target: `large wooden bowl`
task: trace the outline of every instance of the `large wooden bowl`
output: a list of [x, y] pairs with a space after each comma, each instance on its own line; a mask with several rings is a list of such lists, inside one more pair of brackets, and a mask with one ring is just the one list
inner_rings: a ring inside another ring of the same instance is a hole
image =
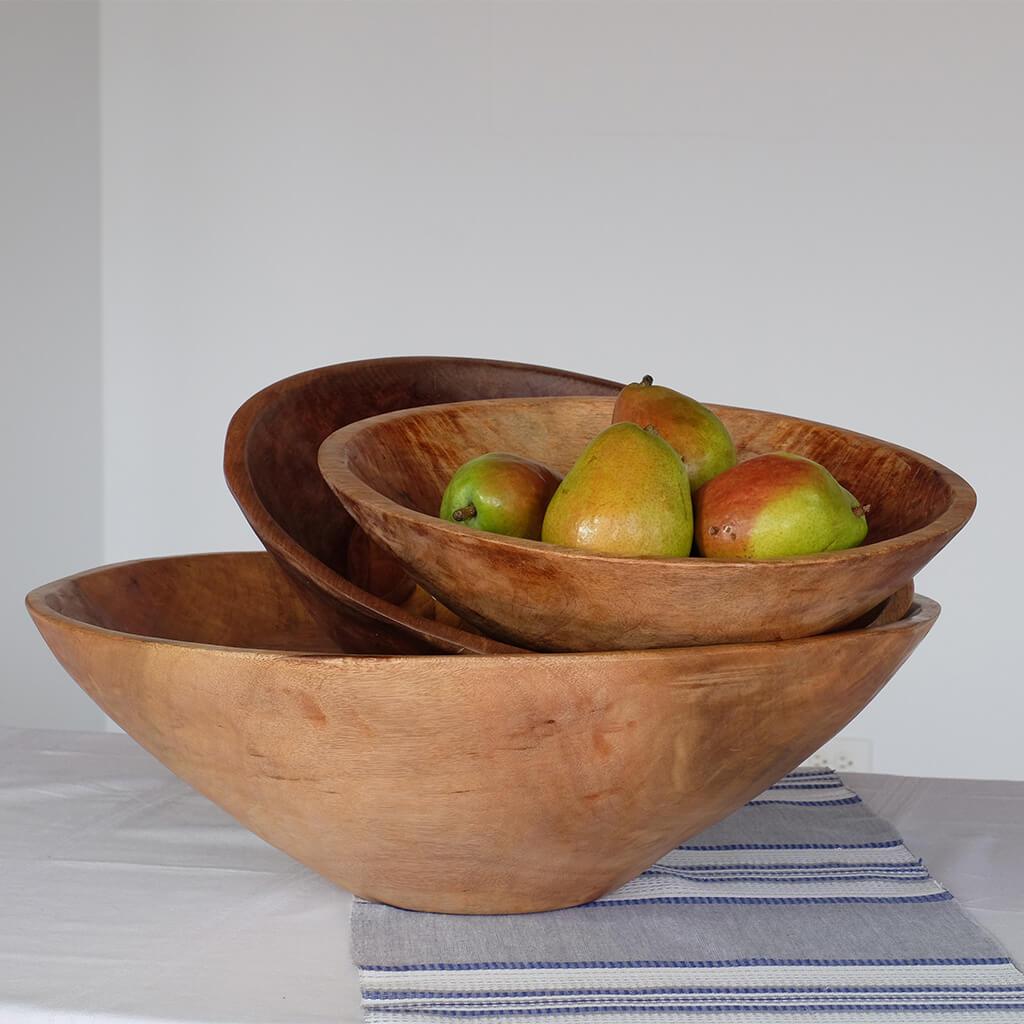
[[569, 651], [649, 648], [785, 639], [818, 634], [848, 623], [905, 584], [956, 534], [974, 510], [975, 494], [962, 478], [923, 456], [885, 442], [830, 426], [764, 412], [713, 406], [732, 433], [741, 457], [779, 450], [793, 451], [821, 462], [863, 502], [871, 504], [869, 537], [855, 550], [767, 562], [686, 558], [663, 559], [610, 557], [472, 530], [437, 518], [441, 495], [453, 471], [466, 460], [489, 450], [517, 452], [567, 472], [589, 441], [611, 422], [612, 398], [541, 398], [469, 402], [386, 414], [340, 429], [324, 442], [318, 459], [325, 478], [357, 522], [433, 594], [485, 633], [532, 649]]
[[733, 811], [806, 758], [864, 707], [927, 633], [939, 611], [935, 603], [919, 596], [906, 617], [894, 623], [790, 642], [624, 653], [556, 655], [362, 656], [310, 653], [334, 647], [268, 555], [249, 553], [155, 559], [98, 569], [39, 588], [26, 599], [33, 618], [56, 657], [104, 711], [165, 765], [269, 842], [358, 895], [414, 909], [466, 913], [534, 912], [586, 902], [622, 884], [681, 842]]
[[228, 487], [260, 540], [285, 568], [324, 627], [350, 650], [404, 653], [437, 651], [491, 653], [511, 650], [508, 645], [400, 607], [393, 591], [394, 573], [383, 571], [383, 587], [366, 575], [364, 561], [353, 565], [352, 550], [366, 551], [361, 538], [353, 536], [354, 524], [322, 479], [316, 463], [318, 446], [332, 431], [352, 422], [391, 410], [470, 399], [514, 396], [615, 394], [622, 385], [556, 369], [498, 361], [463, 358], [409, 357], [350, 362], [308, 371], [273, 384], [252, 397], [235, 414], [227, 430], [224, 465]]

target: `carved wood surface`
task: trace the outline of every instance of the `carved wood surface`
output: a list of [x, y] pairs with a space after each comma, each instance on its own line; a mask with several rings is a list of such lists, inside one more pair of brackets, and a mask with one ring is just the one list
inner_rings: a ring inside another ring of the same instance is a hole
[[167, 767], [275, 846], [358, 895], [414, 909], [461, 913], [499, 913], [547, 910], [589, 901], [625, 882], [683, 841], [731, 812], [804, 760], [858, 713], [920, 642], [938, 615], [937, 604], [921, 596], [896, 623], [783, 642], [621, 653], [381, 656], [334, 654], [336, 644], [267, 554], [247, 553], [162, 558], [107, 567], [42, 586], [27, 597], [28, 609], [55, 656], [99, 706]]
[[[427, 618], [367, 588], [361, 562], [352, 569], [349, 559], [352, 519], [326, 486], [317, 467], [318, 446], [332, 431], [360, 419], [392, 410], [469, 399], [513, 396], [616, 394], [621, 385], [568, 371], [493, 360], [434, 357], [397, 357], [344, 363], [308, 371], [272, 384], [249, 399], [232, 418], [225, 441], [224, 468], [228, 487], [262, 543], [281, 562], [304, 599], [327, 629], [351, 650], [421, 653], [433, 650], [493, 653], [512, 649], [506, 644], [459, 628], [454, 617]], [[393, 574], [383, 573], [389, 587], [395, 586]]]
[[503, 450], [538, 459], [564, 474], [586, 446], [611, 420], [612, 398], [509, 399], [459, 403], [388, 413], [333, 432], [320, 449], [319, 464], [326, 480], [363, 529], [393, 554], [428, 591], [484, 633], [530, 649], [570, 651], [653, 648], [785, 639], [822, 633], [851, 622], [910, 581], [966, 523], [975, 506], [975, 493], [961, 477], [926, 457], [889, 443], [831, 426], [765, 412], [712, 405], [731, 432], [741, 458], [778, 450], [795, 452], [820, 462], [863, 502], [872, 505], [866, 544], [855, 549], [771, 561], [611, 557], [468, 529], [436, 517], [441, 494], [454, 468], [483, 451]]

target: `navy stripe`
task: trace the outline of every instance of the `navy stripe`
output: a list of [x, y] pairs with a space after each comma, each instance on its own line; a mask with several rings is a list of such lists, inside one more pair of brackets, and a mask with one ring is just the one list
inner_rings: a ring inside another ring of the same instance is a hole
[[743, 905], [747, 904], [766, 905], [820, 904], [839, 905], [855, 903], [876, 904], [899, 904], [947, 901], [953, 898], [947, 890], [939, 893], [899, 897], [852, 896], [840, 897], [833, 896], [821, 897], [720, 897], [702, 896], [607, 899], [579, 905], [578, 909], [603, 908], [611, 906], [671, 905]]
[[989, 958], [852, 959], [787, 959], [755, 958], [700, 961], [661, 960], [597, 961], [568, 962], [562, 961], [476, 962], [470, 963], [434, 963], [391, 965], [359, 965], [362, 970], [388, 972], [422, 971], [511, 970], [655, 968], [813, 967], [878, 967], [901, 966], [986, 966], [1009, 965], [1013, 962], [1008, 957]]
[[469, 991], [376, 989], [363, 991], [363, 998], [370, 1000], [411, 999], [466, 999], [487, 998], [496, 1000], [534, 997], [609, 996], [638, 996], [680, 994], [710, 995], [805, 994], [911, 994], [924, 992], [977, 994], [990, 993], [1018, 993], [1024, 995], [1024, 985], [979, 986], [929, 985], [903, 986], [841, 986], [829, 984], [820, 986], [682, 987], [552, 989], [522, 990], [489, 990]]
[[746, 870], [763, 871], [841, 868], [882, 868], [926, 870], [920, 858], [913, 861], [883, 862], [840, 862], [836, 861], [815, 863], [811, 862], [767, 863], [756, 863], [752, 862], [724, 864], [706, 864], [666, 865], [659, 862], [659, 869], [703, 871], [742, 871]]
[[793, 790], [791, 789], [804, 790], [835, 789], [845, 788], [841, 781], [831, 781], [833, 782], [815, 783], [809, 782], [779, 783], [769, 788], [768, 791], [779, 790]]
[[717, 852], [744, 850], [837, 850], [893, 848], [903, 846], [903, 842], [900, 838], [895, 840], [861, 843], [857, 844], [841, 843], [771, 844], [740, 844], [698, 845], [684, 844], [676, 848], [682, 850]]
[[504, 1008], [469, 1010], [439, 1010], [419, 1008], [389, 1007], [386, 1012], [394, 1014], [418, 1014], [445, 1018], [514, 1017], [528, 1017], [546, 1015], [573, 1015], [597, 1013], [679, 1013], [702, 1014], [752, 1012], [763, 1014], [819, 1014], [824, 1011], [859, 1013], [947, 1011], [1021, 1010], [1021, 1002], [1008, 1003], [892, 1004], [838, 1004], [828, 1003], [815, 1006], [798, 1006], [751, 1004], [738, 1004], [675, 1005], [671, 1004], [641, 1005], [593, 1005], [568, 1007]]
[[721, 875], [714, 877], [693, 875], [670, 870], [656, 869], [652, 868], [645, 871], [641, 877], [655, 876], [677, 878], [699, 884], [726, 884], [734, 882], [744, 882], [786, 885], [878, 880], [889, 881], [926, 881], [932, 878], [924, 869], [918, 869], [912, 874], [906, 872], [892, 873], [881, 872], [854, 874], [819, 874], [803, 877], [767, 877], [763, 875], [745, 874]]
[[845, 876], [850, 871], [865, 871], [911, 873], [927, 873], [927, 868], [922, 864], [914, 862], [866, 863], [853, 862], [817, 865], [775, 864], [768, 863], [743, 865], [691, 865], [656, 862], [647, 872], [708, 874], [717, 875], [727, 874], [744, 875], [789, 875], [793, 874]]

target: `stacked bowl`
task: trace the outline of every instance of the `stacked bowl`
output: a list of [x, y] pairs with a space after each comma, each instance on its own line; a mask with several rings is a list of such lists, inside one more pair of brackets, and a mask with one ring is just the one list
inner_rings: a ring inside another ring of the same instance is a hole
[[38, 588], [27, 597], [30, 612], [57, 659], [107, 713], [168, 767], [263, 838], [360, 896], [418, 910], [463, 913], [529, 912], [587, 903], [628, 880], [683, 841], [730, 813], [799, 764], [852, 719], [893, 675], [935, 622], [939, 606], [913, 592], [912, 578], [968, 520], [975, 495], [960, 477], [921, 455], [848, 431], [767, 413], [713, 406], [732, 434], [741, 458], [783, 448], [824, 462], [873, 509], [868, 540], [855, 550], [767, 562], [615, 558], [472, 531], [437, 518], [441, 492], [455, 467], [486, 450], [513, 450], [565, 471], [609, 416], [618, 384], [562, 371], [485, 360], [412, 358], [340, 364], [280, 381], [251, 398], [231, 420], [224, 454], [228, 485], [267, 551], [145, 560], [93, 570]]

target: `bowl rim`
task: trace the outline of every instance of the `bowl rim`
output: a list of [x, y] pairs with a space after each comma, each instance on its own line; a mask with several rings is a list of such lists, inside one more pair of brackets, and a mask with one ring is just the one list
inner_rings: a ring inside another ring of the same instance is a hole
[[240, 556], [264, 560], [273, 565], [273, 556], [267, 551], [249, 550], [155, 556], [105, 564], [71, 574], [34, 588], [25, 597], [25, 605], [33, 620], [48, 622], [61, 629], [83, 632], [119, 641], [211, 652], [220, 655], [264, 656], [275, 659], [297, 659], [306, 664], [311, 660], [332, 664], [352, 662], [385, 664], [410, 660], [432, 664], [451, 658], [485, 659], [506, 662], [510, 659], [571, 659], [602, 660], [623, 658], [653, 660], [671, 657], [696, 658], [711, 652], [762, 651], [768, 646], [774, 649], [782, 645], [826, 644], [838, 638], [867, 633], [873, 636], [934, 623], [942, 609], [935, 600], [916, 592], [906, 613], [898, 620], [804, 637], [766, 642], [747, 641], [723, 644], [619, 650], [567, 652], [540, 652], [516, 649], [490, 654], [459, 654], [438, 652], [426, 654], [368, 654], [285, 650], [274, 648], [233, 646], [167, 638], [105, 627], [61, 612], [49, 604], [47, 599], [65, 587], [88, 577], [146, 564]]
[[252, 430], [261, 417], [283, 397], [332, 371], [378, 365], [412, 365], [428, 363], [482, 367], [487, 366], [527, 370], [538, 374], [572, 378], [621, 388], [616, 382], [553, 367], [515, 361], [462, 356], [407, 355], [365, 358], [311, 368], [273, 382], [249, 397], [232, 415], [226, 430], [222, 467], [227, 487], [246, 520], [265, 550], [318, 589], [343, 605], [362, 608], [365, 614], [413, 635], [432, 638], [424, 642], [442, 644], [452, 652], [493, 653], [516, 652], [521, 648], [478, 634], [468, 632], [439, 621], [422, 618], [358, 586], [324, 562], [295, 539], [270, 512], [260, 496], [248, 466], [248, 451]]
[[[953, 470], [914, 450], [866, 434], [813, 420], [758, 409], [707, 403], [712, 412], [731, 411], [767, 416], [790, 423], [828, 429], [884, 447], [914, 459], [936, 473], [950, 490], [950, 503], [936, 519], [915, 530], [849, 549], [775, 559], [753, 560], [735, 558], [679, 557], [643, 557], [600, 554], [539, 541], [472, 530], [473, 541], [491, 547], [535, 553], [544, 552], [556, 558], [574, 561], [607, 562], [625, 566], [641, 565], [674, 566], [679, 573], [699, 572], [708, 565], [729, 566], [744, 572], [760, 572], [825, 564], [850, 564], [924, 545], [935, 539], [950, 539], [969, 521], [978, 499], [971, 485]], [[368, 505], [375, 506], [392, 515], [465, 537], [467, 528], [401, 505], [370, 486], [349, 467], [348, 446], [354, 437], [383, 423], [444, 410], [498, 404], [506, 405], [575, 402], [614, 404], [615, 398], [596, 396], [547, 396], [526, 398], [483, 399], [391, 411], [346, 425], [329, 435], [320, 446], [317, 459], [322, 475], [343, 504], [342, 491]]]

